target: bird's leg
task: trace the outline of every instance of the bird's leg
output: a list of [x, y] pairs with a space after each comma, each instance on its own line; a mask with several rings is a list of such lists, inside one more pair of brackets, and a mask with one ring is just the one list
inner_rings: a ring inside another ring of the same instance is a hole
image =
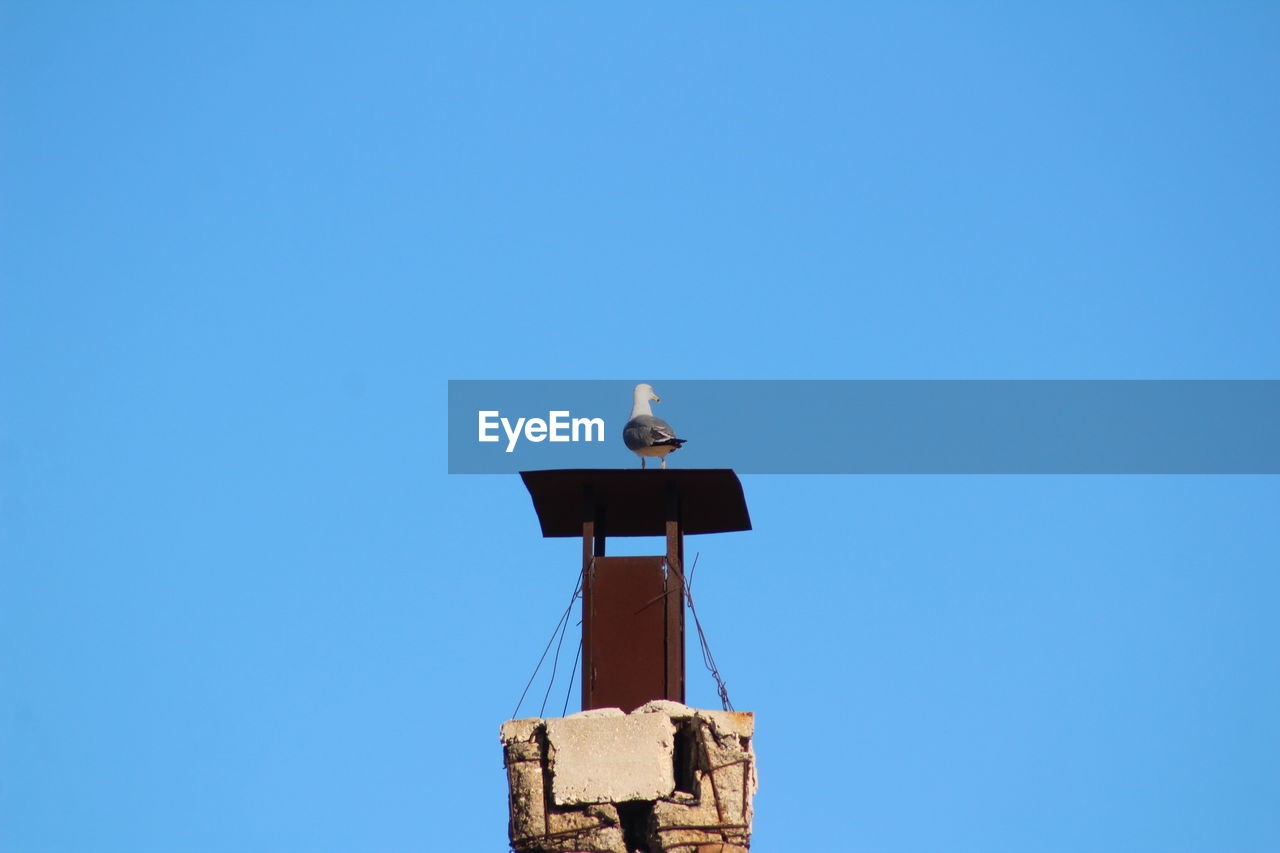
[[664, 456], [661, 461], [661, 467], [664, 471], [665, 470], [665, 466], [666, 460]]
[[642, 466], [642, 470], [645, 469], [646, 465], [646, 461], [645, 457], [641, 456]]

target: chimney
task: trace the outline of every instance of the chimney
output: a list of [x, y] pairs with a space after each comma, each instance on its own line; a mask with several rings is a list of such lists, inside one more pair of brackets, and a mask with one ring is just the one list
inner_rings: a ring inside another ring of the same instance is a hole
[[[738, 853], [749, 850], [756, 773], [753, 747], [754, 717], [748, 712], [697, 710], [685, 705], [684, 604], [687, 592], [684, 569], [684, 536], [752, 529], [741, 485], [732, 469], [643, 470], [581, 469], [522, 472], [545, 538], [582, 536], [582, 711], [564, 718], [511, 720], [500, 729], [509, 786], [511, 848], [519, 853]], [[665, 555], [644, 557], [607, 557], [606, 544], [609, 536], [664, 536]]]

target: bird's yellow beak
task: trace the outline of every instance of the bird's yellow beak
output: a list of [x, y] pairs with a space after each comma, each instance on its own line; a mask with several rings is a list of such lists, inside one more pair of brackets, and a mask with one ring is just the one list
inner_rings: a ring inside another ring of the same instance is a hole
[[660, 402], [660, 397], [655, 394], [655, 395], [652, 396], [652, 401], [656, 402]]

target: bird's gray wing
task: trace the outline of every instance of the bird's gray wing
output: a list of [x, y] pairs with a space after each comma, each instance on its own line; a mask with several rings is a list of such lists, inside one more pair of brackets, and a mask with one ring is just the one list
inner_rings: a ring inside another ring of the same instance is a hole
[[649, 427], [650, 435], [654, 443], [669, 439], [677, 438], [673, 429], [666, 421], [653, 416]]
[[628, 449], [635, 451], [651, 446], [648, 424], [643, 421], [643, 416], [639, 416], [628, 421], [624, 428], [623, 434], [624, 442]]
[[633, 451], [677, 439], [674, 430], [665, 420], [649, 415], [639, 415], [628, 422], [624, 428], [624, 444]]

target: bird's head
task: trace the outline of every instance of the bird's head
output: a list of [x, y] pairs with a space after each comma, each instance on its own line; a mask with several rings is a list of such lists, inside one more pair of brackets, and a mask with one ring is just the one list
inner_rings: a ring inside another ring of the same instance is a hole
[[651, 386], [645, 382], [636, 386], [634, 394], [637, 400], [643, 400], [647, 401], [660, 402], [660, 398], [656, 394]]

